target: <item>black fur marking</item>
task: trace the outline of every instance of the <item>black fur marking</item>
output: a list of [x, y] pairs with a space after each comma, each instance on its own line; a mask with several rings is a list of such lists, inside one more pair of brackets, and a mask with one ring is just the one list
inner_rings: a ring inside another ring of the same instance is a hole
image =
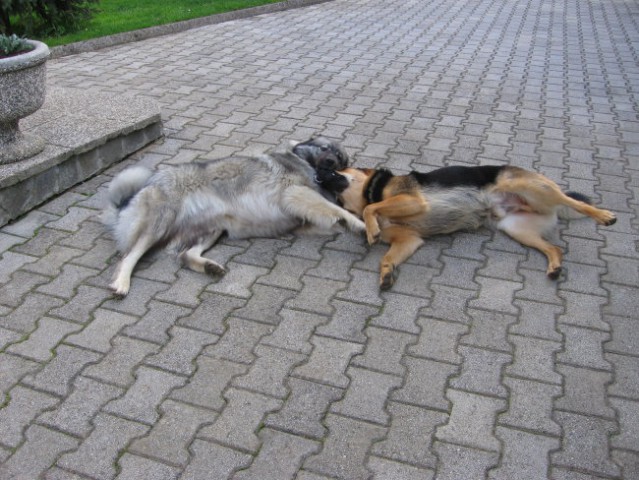
[[498, 175], [503, 170], [504, 166], [476, 166], [472, 167], [458, 166], [450, 166], [437, 169], [427, 173], [423, 173], [414, 171], [409, 174], [423, 186], [434, 186], [451, 187], [466, 186], [482, 188], [495, 182]]
[[387, 184], [394, 176], [390, 170], [384, 169], [378, 169], [370, 179], [363, 193], [365, 199], [368, 204], [376, 203], [383, 200], [383, 191]]

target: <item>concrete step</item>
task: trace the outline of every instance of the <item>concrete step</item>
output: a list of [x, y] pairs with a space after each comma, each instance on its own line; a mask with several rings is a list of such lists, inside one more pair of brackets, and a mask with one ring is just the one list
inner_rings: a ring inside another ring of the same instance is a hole
[[46, 140], [46, 147], [40, 154], [19, 162], [3, 165], [0, 169], [0, 226], [4, 225], [54, 196], [98, 173], [148, 144], [162, 135], [162, 126], [159, 106], [155, 102], [124, 95], [117, 96], [97, 91], [62, 88], [49, 89], [43, 108], [20, 122], [21, 131], [38, 135]]

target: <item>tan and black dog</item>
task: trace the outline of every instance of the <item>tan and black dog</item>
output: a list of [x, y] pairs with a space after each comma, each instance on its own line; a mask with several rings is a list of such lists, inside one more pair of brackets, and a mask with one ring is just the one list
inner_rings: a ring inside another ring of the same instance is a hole
[[385, 169], [366, 169], [348, 168], [339, 172], [348, 179], [349, 186], [337, 195], [343, 207], [364, 219], [368, 241], [371, 245], [380, 239], [391, 246], [381, 261], [380, 288], [384, 290], [393, 286], [395, 268], [412, 255], [427, 237], [463, 230], [475, 230], [486, 224], [491, 224], [522, 244], [540, 250], [548, 259], [547, 276], [555, 280], [561, 272], [562, 250], [544, 239], [543, 235], [556, 226], [558, 216], [568, 219], [570, 210], [591, 217], [601, 225], [613, 225], [617, 219], [612, 212], [594, 207], [585, 195], [572, 192], [564, 193], [556, 183], [541, 174], [510, 166], [480, 166], [474, 167], [452, 166], [442, 168], [426, 173], [412, 172], [406, 175], [395, 175]]

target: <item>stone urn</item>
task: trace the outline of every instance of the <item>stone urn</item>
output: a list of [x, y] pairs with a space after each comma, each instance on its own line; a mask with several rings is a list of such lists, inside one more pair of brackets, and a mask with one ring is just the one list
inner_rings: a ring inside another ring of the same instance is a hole
[[26, 41], [36, 48], [29, 51], [5, 58], [0, 58], [0, 164], [6, 164], [28, 158], [41, 152], [45, 145], [45, 141], [39, 137], [31, 134], [21, 132], [19, 128], [19, 120], [37, 111], [45, 101], [46, 62], [50, 54], [48, 46], [42, 42], [31, 40]]

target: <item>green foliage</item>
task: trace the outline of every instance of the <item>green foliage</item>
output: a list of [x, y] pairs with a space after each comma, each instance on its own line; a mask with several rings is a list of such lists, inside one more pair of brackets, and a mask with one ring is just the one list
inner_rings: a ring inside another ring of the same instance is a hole
[[78, 30], [89, 20], [95, 11], [98, 0], [0, 0], [0, 33], [9, 34], [17, 33], [32, 38], [40, 38], [55, 35], [61, 35]]
[[9, 36], [0, 34], [0, 57], [6, 56], [10, 56], [15, 54], [32, 50], [34, 48], [33, 45], [29, 44], [25, 39], [21, 38], [14, 34]]

